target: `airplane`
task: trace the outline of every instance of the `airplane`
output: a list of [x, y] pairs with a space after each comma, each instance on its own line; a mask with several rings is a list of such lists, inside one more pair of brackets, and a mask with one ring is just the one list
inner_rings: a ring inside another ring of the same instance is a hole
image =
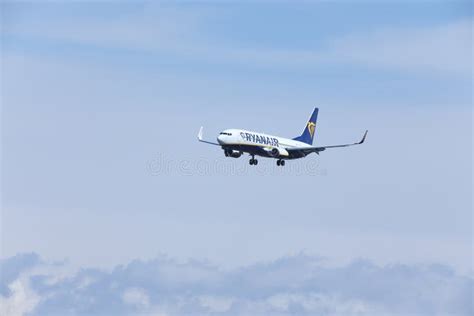
[[315, 133], [317, 120], [319, 109], [315, 108], [303, 132], [300, 136], [290, 139], [239, 129], [228, 129], [221, 132], [217, 138], [217, 143], [209, 141], [203, 140], [203, 127], [200, 128], [198, 135], [198, 140], [203, 143], [219, 146], [223, 149], [226, 157], [239, 158], [246, 152], [252, 157], [249, 161], [249, 165], [258, 165], [258, 161], [255, 156], [277, 159], [277, 166], [285, 166], [285, 161], [288, 160], [303, 158], [312, 153], [318, 154], [326, 149], [342, 147], [346, 147], [363, 144], [366, 138], [368, 131], [366, 130], [360, 142], [348, 144], [316, 147], [312, 146]]

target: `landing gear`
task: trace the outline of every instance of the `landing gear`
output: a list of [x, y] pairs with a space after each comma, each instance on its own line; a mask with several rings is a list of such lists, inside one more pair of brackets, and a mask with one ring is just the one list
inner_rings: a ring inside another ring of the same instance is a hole
[[285, 166], [285, 160], [283, 160], [279, 159], [278, 161], [277, 159], [277, 166]]
[[254, 158], [256, 157], [252, 155], [252, 157], [249, 161], [249, 164], [252, 165], [258, 165], [258, 160]]

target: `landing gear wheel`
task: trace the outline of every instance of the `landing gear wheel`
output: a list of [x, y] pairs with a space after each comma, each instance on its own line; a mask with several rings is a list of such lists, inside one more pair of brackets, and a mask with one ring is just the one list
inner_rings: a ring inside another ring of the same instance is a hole
[[281, 166], [285, 166], [285, 162], [283, 159], [280, 163]]
[[277, 166], [280, 166], [281, 165], [281, 161], [279, 160], [277, 160]]
[[256, 165], [258, 164], [258, 160], [254, 158], [253, 154], [252, 157], [249, 161], [249, 164], [252, 165]]

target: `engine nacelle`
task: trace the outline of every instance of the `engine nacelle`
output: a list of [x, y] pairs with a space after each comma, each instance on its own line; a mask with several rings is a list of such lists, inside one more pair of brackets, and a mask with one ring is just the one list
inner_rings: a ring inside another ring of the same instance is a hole
[[268, 152], [270, 156], [276, 158], [281, 157], [285, 157], [289, 156], [289, 154], [287, 150], [283, 148], [275, 147], [270, 150], [268, 150]]
[[233, 150], [225, 150], [225, 156], [228, 157], [237, 158], [241, 157], [243, 153], [239, 151]]

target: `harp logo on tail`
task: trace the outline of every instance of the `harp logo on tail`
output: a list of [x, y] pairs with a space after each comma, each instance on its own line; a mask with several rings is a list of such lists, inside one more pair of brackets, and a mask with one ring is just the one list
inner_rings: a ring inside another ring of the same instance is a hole
[[309, 132], [311, 136], [312, 139], [314, 136], [316, 124], [313, 122], [308, 122], [307, 127]]

